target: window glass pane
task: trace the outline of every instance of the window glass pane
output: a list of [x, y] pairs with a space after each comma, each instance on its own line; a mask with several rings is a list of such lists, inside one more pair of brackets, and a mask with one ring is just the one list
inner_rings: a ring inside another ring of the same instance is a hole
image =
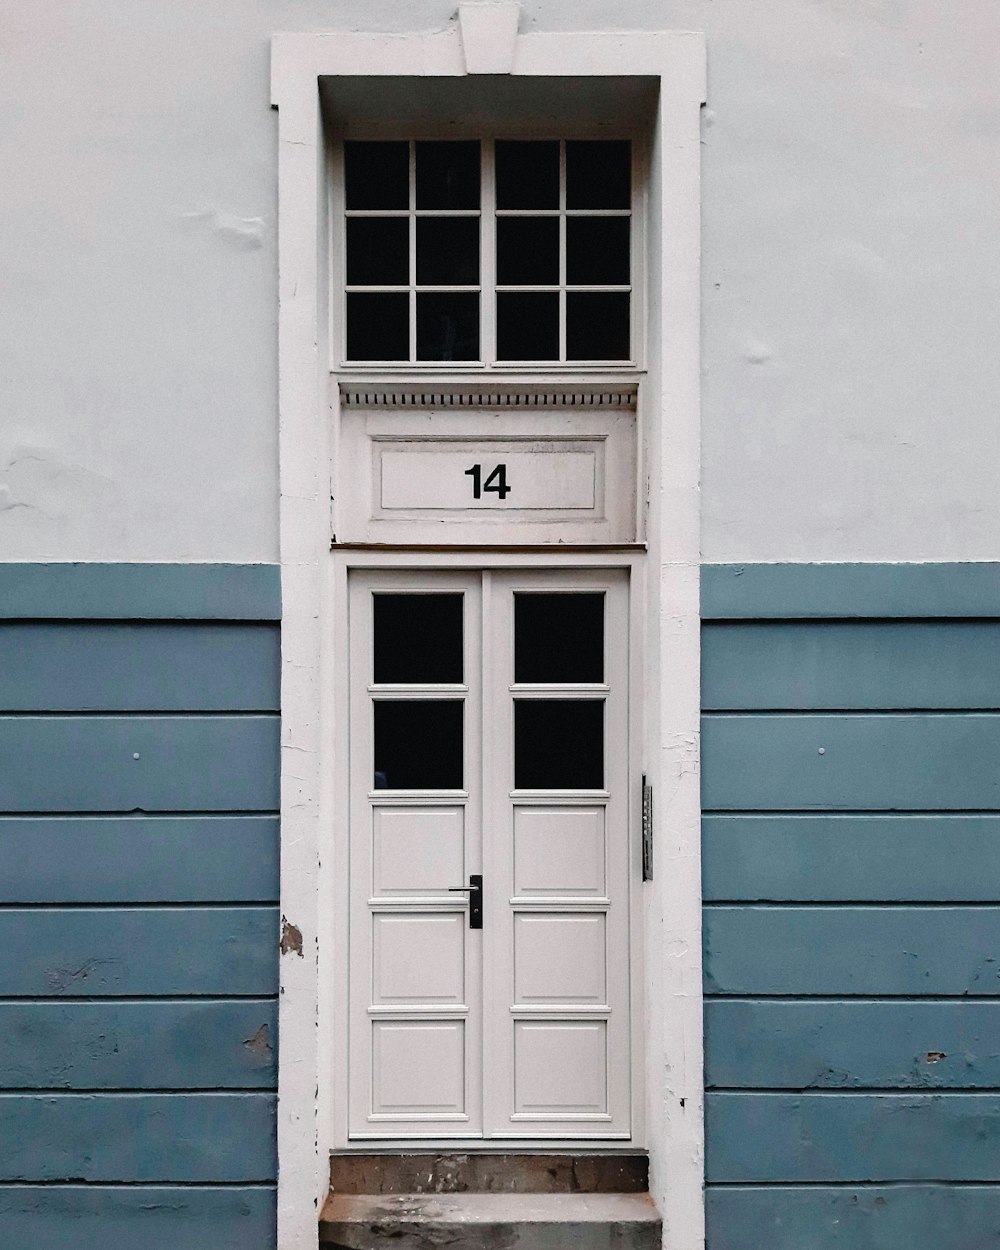
[[631, 146], [629, 141], [567, 141], [566, 148], [567, 208], [628, 209], [631, 201]]
[[566, 222], [567, 268], [567, 283], [572, 284], [595, 285], [627, 285], [630, 281], [630, 217], [568, 217]]
[[459, 360], [477, 360], [479, 356], [479, 293], [417, 293], [417, 359], [422, 360], [454, 361]]
[[374, 641], [374, 683], [460, 683], [463, 679], [463, 595], [455, 593], [411, 594], [384, 594], [373, 595]]
[[460, 789], [463, 784], [463, 702], [458, 700], [376, 700], [374, 704], [374, 771], [373, 788], [378, 789]]
[[415, 143], [416, 177], [416, 209], [478, 209], [480, 204], [480, 145], [478, 141], [436, 141]]
[[479, 217], [418, 217], [416, 223], [416, 280], [419, 285], [474, 285], [479, 283], [479, 243], [480, 221]]
[[347, 358], [351, 360], [407, 360], [409, 356], [409, 329], [408, 293], [347, 293]]
[[502, 285], [554, 285], [559, 283], [559, 219], [555, 217], [499, 217], [496, 222], [497, 238], [497, 282]]
[[602, 682], [604, 678], [604, 595], [600, 593], [516, 593], [514, 597], [514, 681], [520, 683]]
[[559, 141], [496, 141], [495, 148], [496, 183], [497, 205], [498, 209], [557, 209], [559, 205]]
[[514, 721], [515, 789], [603, 789], [603, 742], [604, 700], [538, 700], [516, 699], [514, 703]]
[[554, 292], [502, 292], [497, 294], [497, 355], [500, 360], [553, 360], [558, 358], [559, 351], [558, 308], [558, 294]]
[[348, 218], [346, 225], [346, 272], [348, 285], [408, 285], [408, 218]]
[[381, 209], [404, 210], [408, 208], [409, 193], [408, 142], [372, 142], [348, 141], [344, 143], [345, 163], [346, 204], [347, 210], [374, 210]]
[[616, 292], [571, 292], [567, 292], [567, 358], [571, 360], [621, 360], [630, 358], [629, 309], [629, 294]]

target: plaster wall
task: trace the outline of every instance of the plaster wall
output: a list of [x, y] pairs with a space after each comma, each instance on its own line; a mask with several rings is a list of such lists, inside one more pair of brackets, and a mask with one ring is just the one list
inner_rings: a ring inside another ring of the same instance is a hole
[[[996, 557], [1000, 530], [995, 402], [1000, 376], [995, 330], [1000, 303], [1000, 252], [994, 244], [1000, 199], [1000, 8], [989, 0], [581, 0], [523, 0], [522, 29], [701, 28], [709, 41], [709, 105], [704, 118], [703, 557], [711, 561], [980, 559]], [[0, 166], [6, 171], [0, 202], [0, 341], [0, 559], [268, 561], [277, 558], [276, 119], [268, 104], [269, 37], [276, 30], [435, 28], [450, 19], [454, 0], [223, 0], [208, 6], [193, 0], [0, 0]]]

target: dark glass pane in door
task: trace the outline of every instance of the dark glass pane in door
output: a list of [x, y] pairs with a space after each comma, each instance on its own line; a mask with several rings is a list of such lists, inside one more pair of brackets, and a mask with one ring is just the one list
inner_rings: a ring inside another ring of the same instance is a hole
[[514, 680], [518, 683], [599, 683], [604, 681], [604, 595], [600, 593], [526, 593], [514, 595]]
[[374, 704], [374, 768], [373, 789], [461, 789], [463, 784], [463, 703], [459, 700], [376, 700]]
[[392, 593], [373, 595], [373, 621], [374, 683], [382, 684], [462, 683], [463, 679], [463, 595], [454, 593], [411, 594]]
[[516, 699], [514, 703], [514, 783], [516, 789], [602, 789], [604, 774], [604, 700]]
[[478, 141], [423, 141], [415, 144], [416, 174], [416, 208], [455, 210], [480, 208], [480, 146]]
[[559, 141], [497, 141], [495, 147], [497, 209], [557, 209], [559, 205]]
[[409, 146], [407, 142], [359, 141], [348, 141], [344, 143], [345, 163], [346, 205], [348, 210], [407, 210], [409, 201]]

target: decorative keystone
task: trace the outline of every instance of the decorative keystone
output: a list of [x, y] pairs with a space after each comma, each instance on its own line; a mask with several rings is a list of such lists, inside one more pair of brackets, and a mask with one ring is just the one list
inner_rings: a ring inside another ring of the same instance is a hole
[[470, 74], [506, 74], [512, 71], [520, 8], [518, 0], [471, 0], [459, 4], [458, 17], [466, 70]]

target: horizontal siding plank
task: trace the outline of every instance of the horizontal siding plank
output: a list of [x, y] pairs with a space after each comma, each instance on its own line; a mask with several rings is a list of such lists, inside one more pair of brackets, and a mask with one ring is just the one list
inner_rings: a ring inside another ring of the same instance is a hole
[[15, 1250], [125, 1250], [131, 1246], [141, 1250], [261, 1250], [275, 1244], [276, 1198], [273, 1187], [177, 1188], [56, 1185], [0, 1187], [0, 1244]]
[[706, 1195], [707, 1250], [991, 1250], [1000, 1243], [1000, 1187], [985, 1185], [905, 1185], [844, 1187], [741, 1187], [709, 1188]]
[[716, 815], [703, 818], [702, 863], [705, 900], [855, 901], [1000, 901], [1000, 817], [951, 814], [923, 816], [805, 814], [793, 816]]
[[273, 907], [193, 908], [144, 909], [140, 908], [0, 910], [0, 997], [115, 997], [175, 995], [269, 995], [277, 992], [278, 909]]
[[124, 816], [0, 817], [0, 903], [177, 902], [278, 900], [279, 818], [268, 816], [174, 816]]
[[702, 702], [705, 709], [785, 709], [1000, 708], [1000, 621], [872, 622], [710, 623], [702, 630]]
[[942, 562], [938, 563], [777, 563], [703, 565], [701, 572], [701, 606], [703, 619], [958, 617], [1000, 617], [1000, 562]]
[[7, 623], [0, 624], [0, 711], [174, 711], [277, 710], [280, 660], [278, 626], [269, 624], [184, 623]]
[[157, 619], [280, 620], [280, 567], [270, 564], [124, 563], [6, 563], [0, 564], [0, 619]]
[[708, 715], [702, 719], [702, 799], [706, 809], [781, 810], [839, 809], [844, 810], [966, 810], [1000, 808], [1000, 715], [981, 713], [948, 714]]
[[0, 1089], [20, 1089], [126, 1089], [273, 1088], [276, 1082], [276, 1004], [272, 999], [258, 1002], [46, 1002], [0, 1003]]
[[971, 994], [985, 996], [1000, 995], [1000, 907], [825, 907], [711, 906], [704, 912], [704, 964], [706, 992], [734, 995], [890, 995], [923, 996]]
[[90, 1094], [0, 1095], [0, 1180], [126, 1182], [271, 1181], [275, 1176], [275, 1097], [270, 1094], [201, 1094]]
[[827, 1094], [715, 1093], [706, 1095], [707, 1176], [708, 1182], [845, 1182], [914, 1180], [1000, 1181], [1000, 1096], [991, 1094]]
[[0, 717], [0, 809], [10, 812], [108, 811], [267, 810], [278, 807], [279, 733], [277, 716], [94, 716]]
[[968, 1088], [1000, 1089], [1000, 1002], [793, 1002], [708, 1000], [705, 1007], [706, 1084], [715, 1088], [783, 1089]]

